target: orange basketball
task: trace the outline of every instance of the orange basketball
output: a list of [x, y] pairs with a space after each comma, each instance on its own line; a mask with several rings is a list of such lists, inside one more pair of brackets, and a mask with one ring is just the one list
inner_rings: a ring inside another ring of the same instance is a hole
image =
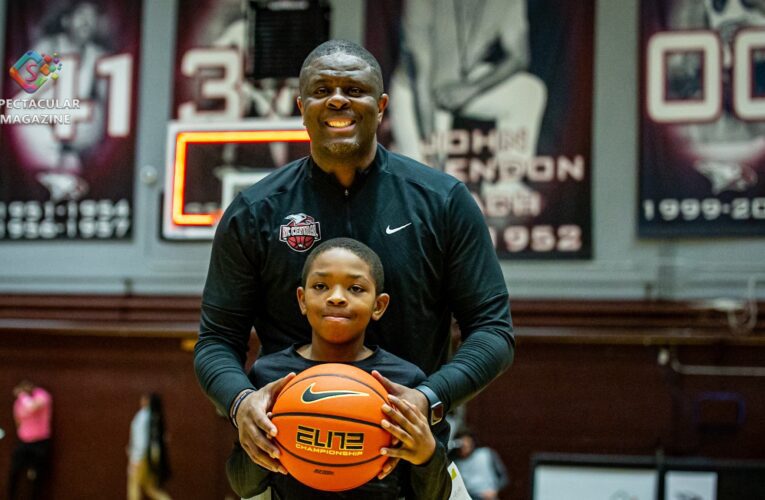
[[378, 474], [386, 457], [379, 454], [380, 448], [390, 446], [391, 435], [380, 426], [384, 415], [380, 407], [387, 401], [387, 392], [379, 382], [363, 370], [346, 364], [324, 363], [301, 372], [281, 391], [273, 407], [271, 421], [279, 428], [275, 440], [281, 451], [281, 463], [294, 478], [312, 488], [328, 491], [339, 491], [351, 489], [366, 483]]

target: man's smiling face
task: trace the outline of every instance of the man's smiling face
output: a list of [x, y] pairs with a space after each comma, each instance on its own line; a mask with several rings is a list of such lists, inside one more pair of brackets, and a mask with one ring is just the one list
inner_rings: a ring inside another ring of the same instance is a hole
[[298, 101], [304, 123], [311, 139], [311, 152], [320, 164], [321, 157], [330, 157], [335, 161], [354, 161], [373, 156], [376, 145], [376, 133], [389, 97], [381, 92], [383, 82], [366, 61], [353, 55], [337, 52], [317, 58], [301, 74], [301, 96]]

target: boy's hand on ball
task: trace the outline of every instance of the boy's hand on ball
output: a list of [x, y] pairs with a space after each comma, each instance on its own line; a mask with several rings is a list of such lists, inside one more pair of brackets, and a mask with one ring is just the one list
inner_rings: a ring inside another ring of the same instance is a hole
[[241, 403], [236, 414], [236, 420], [239, 433], [239, 440], [242, 447], [253, 462], [275, 473], [287, 474], [286, 470], [278, 461], [280, 454], [279, 449], [271, 440], [277, 433], [277, 429], [268, 417], [268, 413], [282, 388], [294, 377], [296, 373], [292, 373], [270, 383], [246, 397]]
[[[415, 404], [421, 413], [427, 412], [428, 404], [427, 400], [423, 394], [419, 391], [391, 381], [376, 370], [372, 370], [372, 374], [384, 387], [389, 394], [408, 401]], [[378, 476], [378, 479], [382, 479], [391, 473], [397, 465], [400, 458], [390, 453], [386, 454], [390, 457], [383, 466], [381, 472]], [[398, 440], [394, 434], [393, 447], [398, 445]], [[389, 451], [394, 448], [388, 448]]]
[[425, 416], [416, 406], [408, 401], [389, 394], [390, 405], [384, 404], [382, 410], [388, 418], [382, 421], [382, 426], [396, 439], [400, 441], [400, 446], [393, 448], [381, 448], [381, 454], [391, 457], [403, 459], [415, 465], [420, 465], [427, 462], [433, 455], [436, 445], [432, 432]]

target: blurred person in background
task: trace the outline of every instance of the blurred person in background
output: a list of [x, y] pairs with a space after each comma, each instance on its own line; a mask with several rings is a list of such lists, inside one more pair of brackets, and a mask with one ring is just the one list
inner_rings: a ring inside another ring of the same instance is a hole
[[27, 380], [23, 380], [13, 390], [15, 401], [13, 407], [14, 418], [17, 429], [18, 443], [12, 455], [10, 473], [8, 485], [8, 500], [15, 500], [19, 492], [20, 480], [24, 477], [31, 482], [31, 493], [33, 499], [41, 498], [40, 493], [49, 471], [51, 444], [51, 431], [52, 399], [50, 393]]
[[461, 474], [471, 499], [476, 500], [496, 500], [500, 499], [499, 492], [509, 484], [507, 473], [505, 467], [496, 451], [488, 447], [477, 446], [475, 435], [469, 429], [463, 429], [457, 432], [455, 442], [455, 448], [452, 452], [454, 462]]
[[142, 490], [149, 498], [163, 500], [170, 500], [170, 496], [161, 487], [170, 474], [164, 435], [164, 419], [160, 397], [155, 393], [141, 395], [141, 407], [134, 417], [131, 423], [129, 444], [127, 450], [128, 455], [127, 484], [127, 500], [140, 500], [142, 496]]

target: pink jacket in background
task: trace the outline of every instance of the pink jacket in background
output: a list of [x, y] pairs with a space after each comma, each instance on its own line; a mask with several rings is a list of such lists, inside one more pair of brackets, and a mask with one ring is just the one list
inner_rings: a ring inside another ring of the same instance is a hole
[[20, 440], [24, 442], [34, 442], [50, 438], [51, 432], [52, 399], [50, 394], [42, 388], [36, 387], [31, 394], [23, 393], [18, 396], [14, 404], [14, 416], [17, 423], [17, 433]]

